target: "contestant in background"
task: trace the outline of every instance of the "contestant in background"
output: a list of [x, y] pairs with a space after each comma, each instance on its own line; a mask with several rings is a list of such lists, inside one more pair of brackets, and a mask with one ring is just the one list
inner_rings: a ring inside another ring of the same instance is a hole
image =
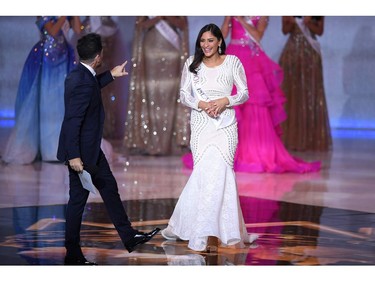
[[284, 71], [284, 79], [282, 87], [287, 99], [285, 108], [288, 116], [287, 120], [282, 124], [283, 132], [283, 141], [286, 147], [291, 150], [302, 151], [329, 151], [332, 147], [332, 140], [326, 99], [323, 80], [323, 70], [321, 50], [317, 37], [322, 35], [324, 31], [324, 17], [320, 16], [306, 16], [302, 17], [284, 16], [282, 19], [282, 32], [289, 37], [284, 47], [279, 60], [280, 65]]
[[131, 76], [125, 128], [124, 144], [131, 154], [154, 155], [180, 155], [187, 150], [189, 142], [189, 110], [181, 104], [179, 97], [180, 75], [182, 67], [188, 55], [188, 26], [187, 17], [179, 16], [166, 17], [158, 16], [154, 17], [138, 16], [136, 20], [133, 48]]
[[283, 144], [281, 138], [282, 132], [280, 124], [287, 118], [283, 106], [285, 102], [285, 96], [281, 89], [281, 85], [283, 78], [283, 72], [279, 65], [270, 59], [263, 49], [260, 43], [267, 29], [269, 17], [265, 16], [226, 16], [222, 25], [222, 30], [225, 37], [231, 34], [230, 41], [227, 49], [227, 53], [238, 57], [244, 66], [246, 75], [250, 99], [245, 103], [235, 108], [238, 120], [239, 142], [235, 159], [234, 171], [256, 173], [281, 173], [292, 172], [297, 173], [314, 172], [320, 170], [320, 162], [308, 163], [290, 154]]
[[29, 164], [37, 160], [48, 161], [57, 161], [56, 155], [57, 151], [60, 128], [64, 114], [64, 81], [66, 76], [76, 65], [74, 50], [68, 41], [70, 28], [78, 35], [81, 31], [81, 21], [77, 16], [69, 17], [44, 16], [42, 17], [37, 17], [36, 25], [40, 32], [40, 39], [32, 48], [26, 60], [21, 76], [18, 89], [15, 106], [15, 126], [12, 130], [5, 148], [2, 160], [7, 163], [18, 164]]

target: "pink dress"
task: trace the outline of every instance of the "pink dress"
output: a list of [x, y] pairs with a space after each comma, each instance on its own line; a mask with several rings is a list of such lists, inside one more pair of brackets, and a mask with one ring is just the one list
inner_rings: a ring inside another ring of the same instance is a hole
[[[281, 88], [281, 84], [283, 79], [283, 72], [279, 65], [271, 60], [266, 54], [258, 43], [251, 39], [247, 32], [236, 18], [232, 18], [231, 41], [227, 47], [226, 54], [234, 55], [238, 57], [244, 66], [247, 78], [249, 96], [249, 100], [245, 103], [235, 108], [238, 124], [238, 133], [239, 141], [235, 158], [234, 166], [234, 170], [238, 172], [263, 173], [283, 173], [287, 172], [302, 173], [319, 171], [321, 166], [320, 162], [309, 163], [297, 158], [290, 154], [284, 146], [281, 139], [281, 123], [286, 120], [286, 114], [283, 107], [286, 100]], [[182, 159], [185, 166], [191, 168], [193, 164], [192, 163], [191, 155], [185, 154]], [[252, 17], [248, 19], [255, 26], [258, 24], [260, 17]], [[233, 94], [237, 91], [235, 88]]]

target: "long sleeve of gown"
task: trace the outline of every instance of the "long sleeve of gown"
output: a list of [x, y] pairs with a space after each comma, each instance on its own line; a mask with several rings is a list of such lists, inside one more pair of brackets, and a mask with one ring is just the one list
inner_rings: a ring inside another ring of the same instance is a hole
[[198, 111], [202, 111], [198, 107], [199, 101], [200, 101], [197, 97], [193, 95], [192, 90], [192, 81], [191, 76], [189, 70], [189, 66], [191, 63], [191, 58], [189, 58], [185, 63], [183, 68], [181, 80], [180, 91], [180, 97], [181, 103]]
[[247, 86], [247, 81], [244, 68], [242, 64], [238, 58], [237, 57], [233, 57], [234, 61], [232, 65], [233, 69], [234, 77], [234, 83], [238, 92], [234, 95], [228, 96], [229, 103], [228, 107], [230, 107], [244, 103], [249, 99], [248, 87]]

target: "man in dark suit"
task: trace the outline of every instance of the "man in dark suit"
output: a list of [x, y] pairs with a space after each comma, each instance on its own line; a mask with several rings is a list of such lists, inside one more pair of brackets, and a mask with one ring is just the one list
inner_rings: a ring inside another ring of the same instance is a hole
[[95, 265], [96, 263], [87, 261], [81, 250], [80, 243], [80, 231], [83, 212], [90, 192], [83, 188], [79, 175], [84, 169], [90, 173], [93, 183], [99, 191], [111, 219], [126, 249], [130, 252], [138, 245], [148, 242], [160, 229], [156, 228], [148, 233], [138, 231], [132, 227], [119, 195], [117, 183], [111, 171], [106, 158], [100, 147], [101, 143], [104, 123], [104, 110], [101, 97], [101, 88], [113, 81], [117, 77], [128, 75], [125, 69], [126, 62], [96, 76], [95, 70], [101, 65], [103, 53], [101, 39], [98, 34], [91, 33], [79, 39], [77, 45], [77, 51], [81, 62], [67, 77], [65, 81], [65, 91], [64, 95], [65, 113], [61, 128], [57, 158], [67, 164], [69, 172], [69, 182], [70, 186], [68, 203], [66, 213], [65, 245], [66, 249], [65, 264], [70, 265]]

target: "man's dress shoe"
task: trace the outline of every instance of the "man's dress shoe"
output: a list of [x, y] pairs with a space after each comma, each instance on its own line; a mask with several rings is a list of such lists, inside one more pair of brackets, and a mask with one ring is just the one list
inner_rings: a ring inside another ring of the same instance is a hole
[[64, 262], [65, 265], [89, 265], [93, 266], [94, 265], [98, 265], [94, 262], [93, 262], [86, 260], [87, 259], [83, 257], [79, 258], [74, 258], [66, 256]]
[[155, 228], [150, 232], [146, 233], [138, 231], [131, 240], [126, 243], [125, 247], [129, 253], [132, 252], [137, 245], [143, 244], [147, 242], [153, 238], [160, 230], [160, 228]]

